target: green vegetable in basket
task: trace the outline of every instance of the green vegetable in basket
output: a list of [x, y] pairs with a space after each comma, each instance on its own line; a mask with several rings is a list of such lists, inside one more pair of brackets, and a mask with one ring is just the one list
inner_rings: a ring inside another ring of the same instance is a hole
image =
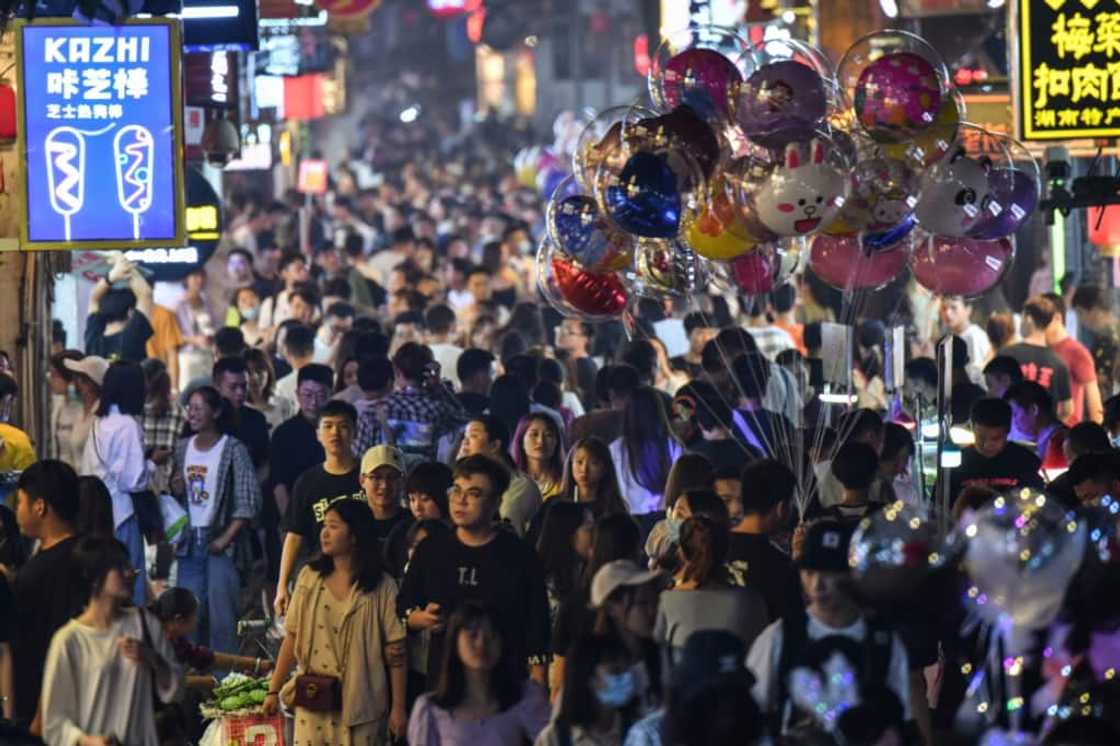
[[263, 689], [255, 689], [249, 693], [249, 697], [252, 703], [258, 705], [263, 703], [267, 696], [267, 690]]
[[220, 708], [225, 711], [232, 711], [241, 709], [242, 705], [241, 695], [231, 695], [221, 700], [220, 704]]

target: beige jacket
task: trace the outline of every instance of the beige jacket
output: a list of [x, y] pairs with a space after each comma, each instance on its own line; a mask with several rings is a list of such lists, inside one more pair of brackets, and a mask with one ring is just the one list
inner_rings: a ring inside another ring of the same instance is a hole
[[[389, 710], [390, 696], [387, 667], [383, 655], [384, 646], [405, 640], [407, 630], [396, 614], [397, 583], [386, 574], [373, 592], [363, 592], [355, 588], [351, 608], [346, 614], [340, 634], [342, 650], [346, 660], [342, 661], [342, 719], [350, 727], [385, 719]], [[307, 670], [306, 665], [311, 655], [314, 608], [326, 590], [323, 577], [309, 566], [305, 566], [300, 573], [288, 607], [285, 625], [288, 633], [295, 636], [295, 654], [299, 673], [321, 673]], [[294, 696], [294, 676], [282, 689], [281, 698], [290, 709]], [[325, 644], [324, 631], [318, 629], [315, 644]]]

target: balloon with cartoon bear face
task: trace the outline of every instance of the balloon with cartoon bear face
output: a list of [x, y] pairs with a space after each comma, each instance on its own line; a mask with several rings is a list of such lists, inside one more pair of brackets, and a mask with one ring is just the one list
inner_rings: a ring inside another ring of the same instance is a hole
[[988, 215], [999, 212], [998, 206], [993, 204], [990, 182], [991, 162], [988, 157], [971, 158], [962, 147], [958, 147], [941, 162], [927, 172], [922, 179], [921, 196], [915, 211], [916, 218], [923, 228], [931, 234], [956, 237], [964, 237]]
[[783, 162], [772, 171], [769, 177], [753, 194], [754, 217], [767, 230], [778, 236], [806, 236], [816, 233], [831, 223], [843, 206], [848, 194], [849, 180], [843, 164], [837, 159], [838, 153], [826, 154], [826, 144], [818, 138], [809, 142], [808, 153], [799, 143], [791, 143], [786, 147]]

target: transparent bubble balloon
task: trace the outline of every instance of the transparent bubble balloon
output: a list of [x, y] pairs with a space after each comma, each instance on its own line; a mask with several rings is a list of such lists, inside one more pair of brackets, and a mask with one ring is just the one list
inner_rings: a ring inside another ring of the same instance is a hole
[[[613, 226], [600, 211], [598, 204], [592, 196], [581, 193], [570, 194], [567, 183], [562, 183], [546, 209], [546, 227], [548, 238], [555, 247], [560, 256], [593, 273], [617, 271], [629, 266], [633, 257], [634, 239]], [[575, 188], [574, 177], [568, 177], [571, 186]]]
[[749, 251], [759, 243], [758, 239], [750, 235], [723, 177], [718, 175], [711, 185], [711, 195], [705, 210], [686, 230], [681, 238], [698, 256], [717, 261], [728, 261]]
[[941, 566], [944, 561], [936, 528], [920, 508], [897, 501], [861, 520], [852, 537], [849, 547], [849, 561], [854, 579], [861, 592], [871, 601], [880, 603], [908, 598], [931, 571]]
[[1063, 596], [1083, 557], [1086, 545], [1086, 528], [1075, 514], [1039, 492], [1026, 488], [997, 498], [992, 504], [973, 514], [967, 514], [955, 531], [954, 541], [965, 543], [964, 566], [971, 580], [965, 599], [983, 619], [990, 623], [1010, 623], [1020, 629], [1041, 629], [1053, 622], [1061, 607]]
[[1002, 208], [998, 214], [984, 216], [969, 232], [970, 237], [985, 239], [995, 239], [1011, 235], [1027, 221], [1037, 206], [1041, 195], [1042, 178], [1039, 164], [1023, 144], [1003, 134], [989, 133], [993, 139], [1003, 143], [1011, 159], [1011, 164], [994, 166], [988, 178], [994, 203]]
[[617, 273], [592, 273], [579, 268], [576, 264], [558, 255], [552, 243], [546, 236], [542, 241], [537, 254], [537, 286], [542, 297], [563, 315], [595, 322], [619, 318], [629, 302], [629, 295]]
[[658, 116], [637, 118], [629, 117], [623, 124], [622, 137], [626, 147], [631, 151], [645, 149], [658, 150], [677, 149], [688, 154], [696, 163], [707, 179], [712, 177], [725, 153], [719, 134], [709, 123], [686, 105], [681, 105], [669, 112]]
[[554, 138], [552, 147], [554, 152], [563, 159], [569, 159], [577, 152], [579, 138], [588, 125], [594, 118], [586, 111], [563, 110], [559, 113], [553, 123], [552, 129]]
[[732, 279], [737, 287], [743, 292], [749, 295], [759, 295], [768, 293], [786, 283], [799, 266], [804, 252], [805, 238], [787, 238], [772, 242], [761, 244], [733, 259], [729, 264]]
[[703, 118], [710, 120], [726, 120], [730, 117], [734, 95], [744, 77], [735, 62], [747, 46], [745, 40], [733, 29], [715, 26], [693, 26], [666, 34], [652, 59], [648, 79], [650, 95], [656, 106], [664, 112], [683, 104], [687, 105]]
[[958, 295], [966, 297], [975, 297], [983, 294], [998, 284], [1011, 265], [1015, 252], [1014, 238], [1002, 238], [990, 241], [976, 239], [922, 234], [917, 237], [914, 250], [910, 260], [910, 267], [917, 283], [938, 295]]
[[624, 152], [621, 146], [621, 135], [626, 122], [657, 116], [654, 111], [640, 106], [618, 106], [603, 111], [594, 117], [583, 129], [576, 140], [572, 157], [572, 170], [579, 185], [586, 190], [590, 190], [592, 178], [607, 159], [613, 156], [618, 157]]
[[807, 144], [791, 143], [786, 147], [779, 162], [769, 167], [765, 164], [752, 165], [745, 171], [736, 172], [732, 185], [749, 231], [755, 236], [809, 236], [821, 231], [833, 222], [846, 202], [850, 191], [849, 177], [851, 166], [843, 152], [827, 135], [820, 133]]
[[918, 222], [929, 233], [946, 236], [964, 237], [985, 226], [992, 225], [1011, 205], [1007, 203], [1013, 192], [1000, 189], [1000, 175], [1014, 168], [1006, 140], [970, 123], [962, 123], [959, 128], [958, 139], [949, 152], [921, 176], [921, 196], [914, 213]]
[[937, 114], [931, 126], [915, 135], [912, 139], [897, 143], [881, 143], [882, 151], [891, 158], [922, 166], [930, 166], [942, 158], [951, 148], [956, 141], [960, 124], [966, 119], [966, 107], [963, 94], [956, 88], [952, 88], [943, 98]]
[[919, 200], [921, 183], [919, 173], [905, 162], [873, 153], [855, 164], [850, 176], [851, 186], [849, 198], [836, 219], [823, 232], [835, 235], [847, 235], [866, 231], [873, 234], [884, 233], [911, 220]]
[[537, 165], [541, 150], [540, 146], [531, 146], [518, 151], [514, 158], [514, 168], [519, 185], [529, 188], [536, 188], [536, 179], [538, 171]]
[[897, 277], [909, 260], [911, 249], [911, 241], [907, 236], [889, 248], [875, 249], [865, 246], [859, 235], [833, 235], [823, 234], [811, 238], [808, 267], [826, 284], [841, 291], [874, 290], [884, 287]]
[[765, 147], [781, 149], [791, 142], [807, 142], [820, 129], [827, 116], [832, 72], [824, 55], [814, 48], [794, 40], [767, 40], [754, 45], [745, 54], [739, 65], [749, 71], [735, 97], [735, 121], [747, 138]]
[[677, 238], [706, 208], [708, 189], [702, 170], [687, 152], [670, 144], [668, 148], [631, 150], [619, 168], [617, 159], [608, 159], [600, 169], [593, 182], [594, 193], [600, 208], [617, 228], [638, 237], [669, 239]]
[[934, 125], [951, 85], [947, 67], [943, 59], [931, 45], [919, 36], [899, 30], [887, 30], [867, 35], [856, 41], [844, 54], [837, 67], [837, 80], [846, 101], [853, 109], [858, 123], [868, 135], [878, 142], [901, 143], [911, 140]]
[[706, 278], [705, 268], [694, 253], [679, 242], [672, 240], [642, 238], [637, 241], [632, 272], [623, 273], [623, 278], [628, 280], [633, 293], [639, 296], [660, 299], [678, 299], [690, 296], [705, 284]]

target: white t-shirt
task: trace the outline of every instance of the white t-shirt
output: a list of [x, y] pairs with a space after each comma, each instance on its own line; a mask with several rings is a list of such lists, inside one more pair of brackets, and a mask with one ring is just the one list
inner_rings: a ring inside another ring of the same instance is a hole
[[[764, 711], [771, 711], [778, 705], [779, 688], [777, 676], [782, 646], [783, 632], [782, 621], [778, 620], [767, 627], [755, 640], [747, 656], [747, 666], [757, 679], [752, 692], [755, 700]], [[893, 634], [891, 656], [885, 684], [898, 696], [903, 708], [904, 720], [909, 720], [911, 716], [909, 693], [908, 666], [906, 651], [897, 634]], [[843, 628], [831, 628], [808, 613], [808, 639], [815, 640], [830, 636], [844, 636], [862, 644], [867, 633], [866, 624], [862, 617], [853, 624]], [[787, 708], [783, 721], [789, 716]]]
[[457, 364], [463, 350], [456, 345], [444, 343], [434, 343], [429, 345], [435, 361], [441, 366], [441, 377], [450, 381], [456, 390], [460, 384], [457, 371]]
[[191, 438], [187, 446], [184, 465], [184, 473], [191, 527], [196, 529], [209, 527], [214, 519], [219, 464], [227, 436], [223, 435], [212, 447], [204, 451], [195, 448], [197, 436]]

